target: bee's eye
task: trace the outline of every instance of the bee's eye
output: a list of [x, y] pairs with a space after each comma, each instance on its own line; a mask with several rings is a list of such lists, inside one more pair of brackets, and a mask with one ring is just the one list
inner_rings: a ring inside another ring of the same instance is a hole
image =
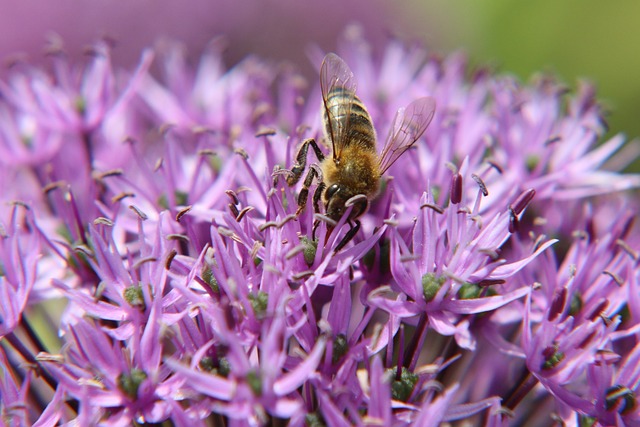
[[336, 194], [339, 189], [339, 185], [338, 184], [334, 184], [327, 188], [327, 189], [325, 193], [325, 199], [328, 200], [329, 200]]

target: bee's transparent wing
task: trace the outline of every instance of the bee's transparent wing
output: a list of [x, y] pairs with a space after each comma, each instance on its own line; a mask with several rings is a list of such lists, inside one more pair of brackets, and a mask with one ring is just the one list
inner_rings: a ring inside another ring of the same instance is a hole
[[415, 100], [406, 107], [398, 110], [392, 124], [389, 135], [379, 159], [379, 168], [380, 174], [384, 174], [403, 153], [407, 150], [420, 138], [427, 128], [434, 116], [436, 104], [432, 97], [425, 97]]
[[[343, 147], [348, 143], [347, 134], [351, 112], [351, 108], [355, 94], [356, 86], [354, 75], [346, 63], [337, 55], [330, 53], [325, 56], [320, 71], [320, 80], [322, 97], [324, 110], [328, 119], [326, 124], [328, 137], [331, 138], [333, 159], [338, 158]], [[335, 102], [332, 97], [340, 97], [343, 99], [339, 102]]]

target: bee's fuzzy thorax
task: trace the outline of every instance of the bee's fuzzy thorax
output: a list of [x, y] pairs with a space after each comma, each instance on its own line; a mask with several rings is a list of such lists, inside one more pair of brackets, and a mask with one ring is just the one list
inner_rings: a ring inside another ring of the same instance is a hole
[[340, 159], [340, 165], [338, 166], [332, 157], [327, 157], [321, 165], [325, 183], [337, 183], [353, 191], [353, 195], [363, 194], [369, 197], [374, 196], [377, 194], [380, 175], [378, 169], [376, 154], [372, 152], [361, 149], [355, 145], [344, 148]]

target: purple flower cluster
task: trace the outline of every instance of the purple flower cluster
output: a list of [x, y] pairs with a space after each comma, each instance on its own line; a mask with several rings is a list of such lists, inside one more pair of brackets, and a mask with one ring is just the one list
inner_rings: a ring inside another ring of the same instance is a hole
[[[640, 384], [640, 231], [634, 221], [640, 206], [629, 193], [640, 186], [640, 176], [618, 172], [632, 159], [621, 135], [602, 142], [606, 127], [591, 87], [582, 83], [574, 94], [546, 75], [527, 85], [482, 69], [470, 73], [463, 55], [436, 58], [420, 47], [393, 41], [377, 52], [353, 31], [342, 40], [338, 53], [355, 72], [359, 93], [380, 135], [386, 135], [396, 110], [423, 95], [436, 98], [436, 115], [422, 139], [391, 168], [357, 235], [343, 249], [335, 250], [348, 228], [344, 218], [333, 228], [318, 220], [311, 203], [296, 217], [298, 187], [289, 187], [284, 178], [303, 139], [321, 137], [320, 90], [289, 65], [250, 57], [229, 69], [222, 62], [223, 44], [215, 39], [195, 67], [187, 63], [179, 46], [144, 53], [135, 70], [114, 69], [107, 45], [95, 45], [84, 64], [69, 63], [62, 52], [51, 52], [50, 70], [17, 63], [6, 81], [0, 82], [0, 397], [1, 420], [8, 425], [121, 425], [165, 423], [176, 425], [430, 425], [459, 421], [475, 425], [640, 425], [637, 395]], [[319, 67], [323, 53], [315, 50], [310, 59]]]

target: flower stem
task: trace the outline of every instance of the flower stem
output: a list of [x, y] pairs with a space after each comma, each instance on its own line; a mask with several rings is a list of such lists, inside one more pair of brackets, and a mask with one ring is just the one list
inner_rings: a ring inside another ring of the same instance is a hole
[[[33, 355], [29, 349], [25, 347], [19, 338], [12, 332], [4, 336], [10, 344], [26, 361], [34, 367], [36, 374], [44, 380], [53, 390], [57, 390], [58, 383], [56, 379], [51, 375]], [[65, 402], [68, 407], [77, 414], [79, 409], [77, 400], [67, 399]], [[33, 334], [33, 330], [27, 333], [30, 335]], [[39, 341], [38, 337], [34, 338]], [[39, 345], [42, 346], [41, 342]]]
[[29, 349], [25, 346], [23, 344], [20, 339], [17, 338], [13, 332], [12, 332], [4, 336], [7, 340], [16, 351], [29, 363], [36, 367], [36, 371], [38, 375], [42, 377], [47, 384], [55, 391], [58, 385], [56, 380], [50, 375], [33, 355]]
[[48, 350], [33, 329], [30, 324], [27, 318], [23, 315], [21, 323], [27, 335], [39, 353], [40, 352], [47, 352]]
[[513, 411], [515, 408], [533, 388], [538, 383], [538, 379], [534, 376], [531, 373], [526, 367], [518, 383], [507, 393], [503, 399], [503, 406]]
[[[399, 331], [399, 344], [398, 348], [399, 348], [398, 360], [402, 360], [403, 358], [404, 342], [404, 325], [401, 325]], [[401, 380], [402, 368], [403, 364], [399, 363], [398, 362], [396, 372], [396, 376], [395, 380], [399, 381]]]
[[403, 361], [403, 365], [413, 372], [417, 363], [418, 358], [421, 347], [422, 348], [424, 341], [426, 337], [426, 333], [428, 324], [428, 317], [424, 314], [421, 316], [411, 341], [410, 347], [406, 353]]

